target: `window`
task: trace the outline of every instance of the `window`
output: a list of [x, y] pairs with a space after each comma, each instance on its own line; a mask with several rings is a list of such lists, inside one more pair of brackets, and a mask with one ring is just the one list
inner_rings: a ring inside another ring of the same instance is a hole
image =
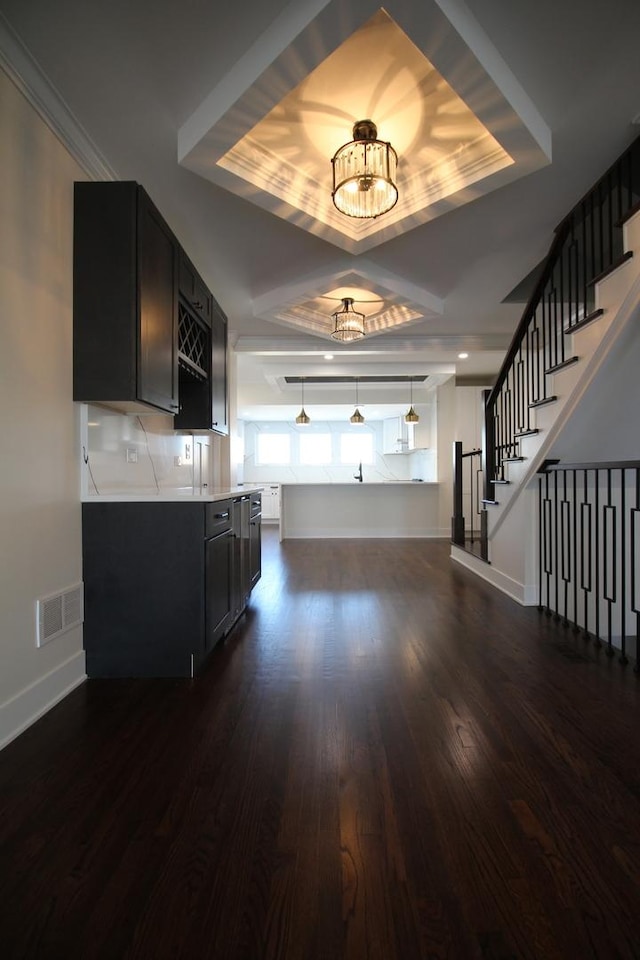
[[374, 464], [374, 435], [370, 432], [353, 432], [343, 433], [340, 436], [340, 460], [341, 464], [357, 464], [361, 462], [364, 464]]
[[289, 434], [281, 434], [262, 432], [257, 434], [256, 453], [256, 462], [260, 465], [285, 465], [290, 463], [291, 459], [291, 443]]
[[331, 434], [309, 433], [311, 434], [300, 434], [299, 439], [299, 462], [303, 465], [324, 465], [332, 463], [332, 455]]

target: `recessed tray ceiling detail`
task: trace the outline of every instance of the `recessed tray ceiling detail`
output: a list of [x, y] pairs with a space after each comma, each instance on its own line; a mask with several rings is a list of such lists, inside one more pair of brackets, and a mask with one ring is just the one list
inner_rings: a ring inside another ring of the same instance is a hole
[[[464, 41], [433, 0], [427, 0], [412, 12], [397, 0], [387, 3], [384, 10], [365, 0], [335, 0], [326, 4], [312, 4], [317, 13], [303, 28], [285, 19], [252, 52], [253, 56], [213, 91], [179, 132], [179, 161], [201, 175], [353, 254], [362, 252], [496, 188], [549, 162], [548, 132], [533, 107], [479, 29], [468, 17], [463, 23]], [[399, 155], [398, 176], [399, 201], [392, 211], [375, 220], [358, 220], [341, 215], [331, 203], [331, 157], [351, 136], [353, 121], [370, 117], [377, 125], [379, 138], [390, 141]], [[481, 50], [484, 67], [471, 47]]]

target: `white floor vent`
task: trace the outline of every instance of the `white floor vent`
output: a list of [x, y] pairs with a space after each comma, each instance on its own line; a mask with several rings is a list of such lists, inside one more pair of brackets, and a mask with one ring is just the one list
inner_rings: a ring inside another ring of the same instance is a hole
[[40, 647], [75, 626], [83, 623], [83, 584], [81, 583], [61, 592], [36, 600], [37, 647]]

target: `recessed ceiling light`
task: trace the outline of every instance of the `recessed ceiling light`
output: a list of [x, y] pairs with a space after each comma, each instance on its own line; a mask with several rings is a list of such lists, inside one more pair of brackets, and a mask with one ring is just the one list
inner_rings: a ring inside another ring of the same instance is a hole
[[461, 359], [467, 359], [469, 355], [468, 353], [464, 352], [458, 354], [458, 358]]
[[334, 357], [334, 355], [330, 353], [328, 353], [324, 355], [324, 359], [328, 361], [328, 360], [332, 360]]

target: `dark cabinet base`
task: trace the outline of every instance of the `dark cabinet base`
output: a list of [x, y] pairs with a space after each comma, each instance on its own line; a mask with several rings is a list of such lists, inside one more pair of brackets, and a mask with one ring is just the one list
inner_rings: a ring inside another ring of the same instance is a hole
[[84, 642], [88, 677], [194, 677], [219, 640], [228, 633], [243, 609], [232, 609], [233, 542], [231, 501], [212, 503], [123, 502], [83, 504], [83, 556], [85, 592]]

